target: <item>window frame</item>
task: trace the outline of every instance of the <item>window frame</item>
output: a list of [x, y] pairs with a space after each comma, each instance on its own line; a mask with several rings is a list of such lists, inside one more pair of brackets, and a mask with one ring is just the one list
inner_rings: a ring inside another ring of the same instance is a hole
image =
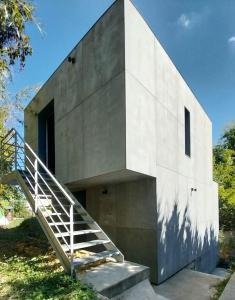
[[184, 133], [185, 151], [185, 155], [190, 158], [191, 158], [191, 116], [190, 111], [186, 108], [188, 107], [184, 107]]

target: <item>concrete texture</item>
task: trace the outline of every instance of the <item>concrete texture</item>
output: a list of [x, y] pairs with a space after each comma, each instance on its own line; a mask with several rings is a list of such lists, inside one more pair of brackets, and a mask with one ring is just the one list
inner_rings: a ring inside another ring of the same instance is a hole
[[165, 298], [171, 300], [180, 300], [184, 299], [197, 300], [210, 300], [212, 295], [214, 294], [214, 286], [221, 281], [220, 277], [214, 275], [202, 273], [184, 269], [165, 282], [160, 285], [153, 287], [157, 295]]
[[111, 298], [121, 294], [125, 291], [134, 286], [140, 282], [148, 278], [149, 274], [149, 269], [143, 266], [128, 262], [120, 263], [116, 263], [110, 262], [80, 273], [76, 273], [76, 278], [85, 284], [92, 285], [95, 290], [102, 295]]
[[134, 181], [117, 184], [105, 185], [107, 193], [103, 194], [104, 187], [102, 186], [87, 189], [86, 194], [86, 207], [88, 211], [118, 248], [124, 255], [125, 259], [141, 264], [145, 265], [151, 268], [151, 277], [156, 280], [155, 274], [157, 265], [156, 258], [156, 244], [157, 240], [156, 231], [156, 184], [155, 179], [140, 179]]
[[224, 278], [227, 278], [231, 273], [227, 270], [229, 269], [221, 268], [216, 268], [211, 274]]
[[[160, 283], [187, 265], [193, 262], [195, 270], [210, 272], [215, 268], [217, 260], [218, 224], [218, 203], [217, 186], [212, 180], [212, 157], [211, 122], [205, 113], [192, 92], [144, 20], [130, 1], [125, 1], [125, 29], [126, 85], [126, 164], [128, 169], [151, 176], [156, 177], [157, 223], [157, 283]], [[190, 112], [191, 120], [191, 157], [186, 156], [184, 150], [184, 110], [185, 106]], [[197, 190], [192, 192], [192, 188]]]
[[155, 300], [165, 300], [158, 297], [157, 297], [151, 285], [150, 284], [149, 280], [146, 279], [137, 284], [133, 287], [129, 289], [121, 294], [117, 296], [112, 298], [112, 300]]
[[50, 101], [54, 100], [55, 116], [55, 158], [56, 176], [65, 183], [69, 183], [125, 169], [125, 87], [124, 64], [125, 60], [124, 49], [124, 5], [123, 1], [117, 1], [97, 23], [90, 30], [68, 56], [75, 58], [75, 64], [71, 64], [66, 58], [56, 71], [43, 86], [25, 110], [25, 139], [37, 152], [38, 144], [38, 114]]
[[[26, 140], [37, 152], [38, 126], [37, 114], [53, 99], [55, 104], [55, 162], [56, 176], [75, 192], [86, 188], [88, 211], [124, 253], [127, 259], [149, 266], [151, 270], [151, 281], [159, 284], [189, 264], [195, 270], [210, 272], [215, 268], [217, 261], [218, 225], [218, 202], [217, 185], [212, 178], [212, 124], [205, 112], [145, 21], [129, 0], [117, 0], [84, 37], [69, 55], [75, 58], [75, 65], [66, 59], [49, 79], [25, 110], [25, 132]], [[184, 108], [189, 109], [191, 121], [191, 157], [185, 156], [184, 125]], [[102, 194], [103, 189], [108, 189], [108, 194]]]
[[231, 277], [224, 290], [220, 298], [218, 299], [221, 300], [234, 300], [235, 298], [235, 272]]

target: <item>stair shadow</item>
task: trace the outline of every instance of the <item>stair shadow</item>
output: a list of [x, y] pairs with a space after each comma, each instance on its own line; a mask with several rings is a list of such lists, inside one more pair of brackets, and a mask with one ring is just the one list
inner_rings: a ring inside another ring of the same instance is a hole
[[5, 260], [9, 259], [13, 257], [19, 253], [22, 256], [31, 258], [39, 255], [43, 255], [49, 251], [49, 245], [45, 235], [40, 226], [36, 218], [29, 218], [24, 220], [21, 224], [15, 227], [11, 228], [0, 228], [0, 258]]

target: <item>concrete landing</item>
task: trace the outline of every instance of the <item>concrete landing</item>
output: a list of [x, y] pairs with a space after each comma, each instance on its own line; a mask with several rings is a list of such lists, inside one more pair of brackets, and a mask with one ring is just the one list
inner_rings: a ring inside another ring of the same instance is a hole
[[[144, 266], [129, 262], [125, 261], [124, 263], [119, 263], [109, 262], [105, 264], [95, 267], [81, 273], [76, 273], [76, 278], [83, 283], [90, 285], [100, 294], [110, 299], [119, 295], [130, 289], [135, 286], [149, 277], [149, 268]], [[124, 298], [114, 298], [117, 299], [126, 299]], [[150, 300], [152, 298], [145, 298]]]
[[220, 281], [224, 279], [215, 275], [203, 273], [186, 269], [184, 269], [165, 282], [158, 286], [153, 286], [156, 293], [157, 297], [164, 297], [155, 299], [175, 300], [189, 299], [192, 300], [209, 300], [215, 291], [214, 286]]

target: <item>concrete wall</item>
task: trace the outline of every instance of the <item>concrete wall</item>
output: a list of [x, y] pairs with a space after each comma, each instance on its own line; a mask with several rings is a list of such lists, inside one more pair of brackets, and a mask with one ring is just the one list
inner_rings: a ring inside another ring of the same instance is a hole
[[[145, 265], [150, 267], [152, 279], [156, 281], [156, 265], [157, 252], [156, 245], [157, 241], [156, 228], [156, 181], [153, 177], [148, 179], [142, 179], [119, 184], [100, 186], [88, 189], [86, 193], [86, 205], [89, 212], [120, 250], [123, 252], [125, 259], [131, 261]], [[107, 189], [107, 194], [103, 194], [104, 189]]]
[[108, 11], [91, 29], [69, 55], [75, 58], [75, 64], [69, 63], [67, 58], [43, 86], [25, 111], [25, 134], [26, 140], [37, 152], [38, 124], [37, 115], [53, 98], [55, 105], [55, 138], [56, 176], [65, 183], [70, 183], [75, 181], [125, 169], [125, 88], [124, 65], [124, 9], [122, 1], [117, 1]]
[[[188, 86], [144, 20], [129, 0], [125, 0], [125, 7], [126, 97], [126, 118], [127, 168], [134, 171], [157, 177], [157, 188], [156, 192], [157, 198], [157, 283], [161, 282], [191, 262], [195, 261], [195, 268], [205, 271], [211, 271], [216, 264], [217, 256], [218, 224], [218, 204], [217, 185], [212, 182], [212, 129], [211, 122]], [[184, 117], [184, 110], [185, 106], [190, 112], [191, 120], [191, 157], [185, 156]], [[191, 188], [197, 189], [191, 193]]]
[[[26, 130], [26, 139], [37, 151], [37, 115], [53, 98], [55, 103], [56, 171], [58, 178], [75, 190], [85, 186], [87, 190], [87, 209], [125, 254], [126, 259], [145, 264], [151, 267], [151, 280], [158, 284], [193, 261], [196, 269], [210, 271], [216, 264], [218, 229], [218, 202], [217, 187], [212, 180], [212, 127], [209, 119], [186, 83], [144, 20], [129, 0], [118, 0], [95, 25], [69, 55], [77, 59], [74, 65], [65, 60], [36, 96], [26, 110], [25, 116]], [[191, 121], [191, 157], [185, 156], [184, 125], [184, 107], [190, 111]], [[106, 196], [100, 191], [107, 183], [110, 191]], [[124, 183], [117, 183], [110, 186], [110, 181], [127, 181]]]

